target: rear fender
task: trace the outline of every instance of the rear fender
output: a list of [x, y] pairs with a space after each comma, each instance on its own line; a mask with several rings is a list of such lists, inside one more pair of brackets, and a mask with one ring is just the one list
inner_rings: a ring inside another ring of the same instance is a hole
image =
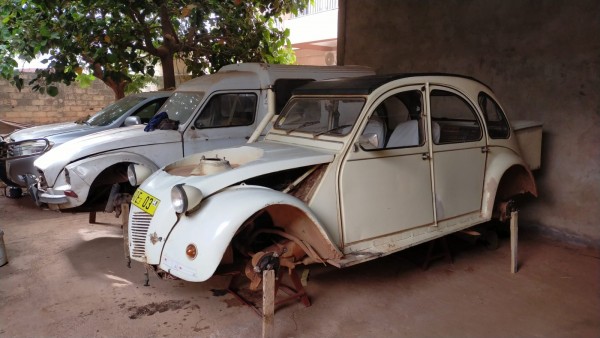
[[[187, 216], [183, 215], [168, 236], [164, 245], [159, 266], [163, 270], [175, 276], [188, 281], [203, 281], [211, 277], [221, 261], [230, 243], [240, 228], [252, 220], [257, 213], [264, 211], [269, 213], [276, 226], [283, 228], [285, 232], [298, 238], [311, 246], [322, 261], [341, 257], [342, 253], [335, 247], [312, 211], [300, 200], [290, 195], [264, 187], [243, 185], [225, 189], [204, 200], [199, 210], [191, 215]], [[186, 257], [186, 247], [191, 244], [197, 247], [197, 256], [193, 259]]]
[[508, 149], [498, 148], [492, 148], [487, 162], [482, 205], [482, 217], [491, 219], [494, 211], [495, 202], [502, 202], [515, 196], [528, 193], [537, 197], [537, 189], [533, 175], [523, 160], [516, 154]]

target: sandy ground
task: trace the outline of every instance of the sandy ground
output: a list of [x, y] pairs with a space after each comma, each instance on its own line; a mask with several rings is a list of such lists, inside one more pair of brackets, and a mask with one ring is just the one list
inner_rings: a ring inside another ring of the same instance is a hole
[[[307, 289], [313, 304], [309, 308], [295, 302], [277, 308], [275, 316], [275, 334], [281, 337], [600, 337], [600, 259], [597, 251], [565, 246], [522, 231], [520, 245], [520, 270], [516, 275], [509, 272], [509, 239], [502, 237], [500, 249], [491, 252], [479, 245], [453, 239], [450, 243], [454, 256], [454, 264], [441, 260], [435, 261], [427, 271], [420, 268], [427, 248], [422, 246], [343, 270], [321, 266], [311, 266]], [[27, 198], [16, 200], [0, 197], [0, 229], [4, 231], [4, 240], [9, 263], [0, 268], [0, 337], [178, 337], [260, 337], [263, 323], [254, 312], [223, 291], [230, 278], [217, 276], [204, 283], [162, 280], [151, 275], [150, 286], [143, 286], [144, 268], [135, 262], [128, 269], [125, 262], [119, 220], [108, 214], [98, 215], [99, 224], [89, 224], [87, 214], [62, 214], [36, 208]]]

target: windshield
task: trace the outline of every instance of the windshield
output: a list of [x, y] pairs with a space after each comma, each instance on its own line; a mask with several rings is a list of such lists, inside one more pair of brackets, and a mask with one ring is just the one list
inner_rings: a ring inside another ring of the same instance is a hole
[[160, 110], [162, 112], [167, 112], [168, 116], [171, 120], [175, 120], [182, 124], [186, 123], [189, 118], [194, 113], [201, 102], [204, 95], [204, 92], [176, 92], [168, 98]]
[[310, 98], [292, 98], [274, 125], [276, 129], [284, 130], [290, 133], [295, 131], [309, 133], [317, 136], [325, 134], [329, 135], [340, 136], [348, 134], [351, 130], [365, 102], [364, 98], [323, 98], [314, 97]]
[[144, 97], [128, 96], [113, 103], [109, 105], [100, 111], [93, 115], [82, 123], [87, 124], [93, 126], [106, 126], [111, 124], [119, 118], [133, 107], [140, 102], [144, 100]]

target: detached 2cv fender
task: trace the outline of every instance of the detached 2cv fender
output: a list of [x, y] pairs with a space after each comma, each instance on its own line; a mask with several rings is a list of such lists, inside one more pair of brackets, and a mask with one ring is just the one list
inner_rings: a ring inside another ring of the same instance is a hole
[[[325, 262], [331, 259], [338, 259], [343, 255], [332, 242], [312, 211], [300, 200], [293, 196], [261, 186], [239, 185], [223, 190], [203, 200], [198, 210], [189, 215], [181, 214], [177, 223], [167, 237], [162, 251], [159, 268], [174, 276], [185, 280], [198, 282], [206, 280], [212, 276], [233, 245], [239, 250], [253, 257], [260, 254], [252, 251], [252, 246], [262, 232], [274, 233], [282, 238], [282, 242], [274, 244], [266, 251], [278, 252], [282, 265], [293, 265], [302, 263]], [[260, 221], [270, 221], [276, 228], [262, 226]]]

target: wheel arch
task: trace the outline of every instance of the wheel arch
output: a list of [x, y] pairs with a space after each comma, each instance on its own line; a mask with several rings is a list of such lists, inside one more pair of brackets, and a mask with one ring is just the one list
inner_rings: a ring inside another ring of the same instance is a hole
[[536, 183], [532, 173], [522, 159], [512, 152], [504, 152], [495, 156], [488, 161], [487, 166], [487, 171], [484, 186], [484, 192], [482, 206], [482, 213], [485, 218], [490, 218], [497, 216], [498, 208], [502, 207], [501, 204], [506, 202], [516, 196], [530, 194], [536, 197], [538, 195]]
[[67, 168], [77, 173], [81, 179], [91, 186], [97, 184], [97, 180], [103, 175], [115, 168], [123, 166], [126, 171], [128, 163], [134, 163], [143, 165], [154, 171], [158, 170], [158, 166], [154, 162], [143, 156], [138, 154], [126, 152], [118, 152], [114, 153], [107, 153], [94, 156], [83, 159], [83, 160], [71, 163]]
[[[179, 276], [177, 271], [171, 269], [171, 273], [186, 280], [200, 281], [208, 279], [216, 270], [228, 248], [235, 240], [237, 236], [245, 236], [244, 231], [248, 230], [260, 214], [268, 214], [276, 227], [271, 227], [267, 229], [299, 240], [314, 250], [308, 250], [307, 255], [315, 260], [324, 262], [331, 259], [338, 259], [343, 255], [332, 242], [322, 226], [313, 213], [302, 201], [293, 196], [274, 190], [258, 186], [242, 185], [228, 188], [211, 196], [206, 198], [199, 210], [191, 215], [182, 217], [169, 235], [163, 248], [161, 262], [165, 262], [165, 257], [169, 257], [183, 261], [188, 259], [184, 257], [183, 245], [191, 242], [199, 247], [198, 257], [189, 262], [192, 275]], [[234, 213], [231, 206], [237, 206]]]

